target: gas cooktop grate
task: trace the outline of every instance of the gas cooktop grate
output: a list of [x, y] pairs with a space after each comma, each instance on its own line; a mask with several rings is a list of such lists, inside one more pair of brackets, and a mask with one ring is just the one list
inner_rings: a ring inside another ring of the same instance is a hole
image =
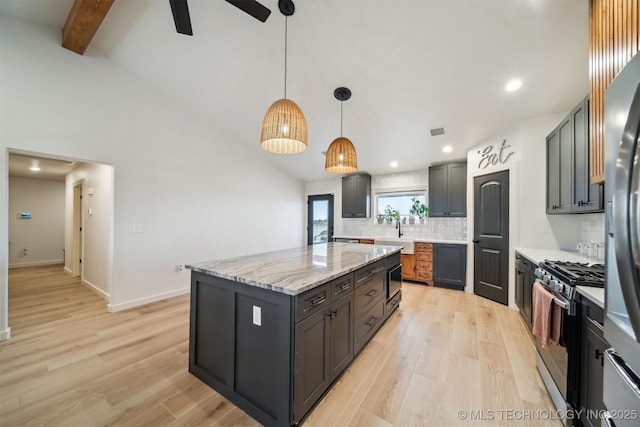
[[566, 284], [573, 286], [581, 285], [599, 287], [604, 287], [605, 269], [603, 264], [592, 264], [545, 260], [540, 266]]

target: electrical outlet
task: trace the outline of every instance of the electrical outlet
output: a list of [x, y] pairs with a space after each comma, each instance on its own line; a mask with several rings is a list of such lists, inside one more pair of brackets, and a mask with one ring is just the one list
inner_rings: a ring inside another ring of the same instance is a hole
[[176, 270], [179, 271], [184, 271], [185, 267], [185, 265], [183, 264], [179, 264], [178, 266], [177, 264]]

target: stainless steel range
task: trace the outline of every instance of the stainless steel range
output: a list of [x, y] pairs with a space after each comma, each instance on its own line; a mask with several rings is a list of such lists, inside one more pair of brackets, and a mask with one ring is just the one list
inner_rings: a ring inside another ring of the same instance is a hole
[[578, 300], [576, 286], [604, 287], [605, 268], [603, 264], [591, 264], [545, 260], [539, 264], [539, 268], [535, 270], [536, 277], [543, 287], [554, 296], [553, 303], [562, 308], [560, 339], [556, 342], [551, 342], [547, 348], [543, 348], [542, 341], [539, 337], [535, 337], [537, 352], [537, 367], [548, 391], [559, 413], [564, 416], [563, 421], [564, 425], [573, 425], [573, 421], [576, 417], [569, 413], [574, 411], [574, 405], [577, 401], [578, 385], [578, 363], [580, 347], [579, 334]]

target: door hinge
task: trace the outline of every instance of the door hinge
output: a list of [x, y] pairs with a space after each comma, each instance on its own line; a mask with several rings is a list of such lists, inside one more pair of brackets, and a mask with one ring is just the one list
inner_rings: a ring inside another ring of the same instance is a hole
[[82, 259], [81, 260], [80, 258], [79, 263], [82, 264]]

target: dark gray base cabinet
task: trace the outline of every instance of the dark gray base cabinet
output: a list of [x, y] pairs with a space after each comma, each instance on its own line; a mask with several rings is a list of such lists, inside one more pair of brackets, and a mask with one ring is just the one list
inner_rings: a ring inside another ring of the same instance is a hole
[[[290, 420], [290, 402], [289, 395], [292, 377], [291, 366], [291, 352], [282, 349], [290, 349], [292, 332], [291, 313], [291, 297], [204, 274], [192, 272], [190, 322], [189, 371], [261, 423], [267, 425], [288, 425]], [[261, 326], [256, 325], [253, 320], [254, 307], [260, 307]]]
[[[383, 324], [388, 316], [399, 305], [401, 290], [389, 303], [388, 313], [386, 295], [386, 261], [380, 260], [297, 296], [293, 296], [239, 283], [198, 272], [192, 271], [189, 358], [189, 371], [228, 399], [263, 425], [297, 425], [322, 397], [333, 383]], [[399, 255], [395, 254], [385, 259], [399, 262]]]
[[519, 309], [520, 314], [528, 326], [530, 333], [532, 328], [532, 291], [535, 280], [535, 272], [536, 264], [520, 254], [516, 253], [516, 262], [515, 269], [516, 273], [515, 290], [515, 302]]
[[467, 248], [465, 244], [445, 244], [437, 243], [433, 245], [433, 278], [434, 286], [458, 290], [464, 290], [466, 282], [466, 256]]
[[581, 327], [580, 370], [578, 393], [578, 405], [580, 420], [584, 426], [595, 427], [603, 425], [601, 418], [595, 414], [601, 414], [605, 409], [603, 401], [603, 376], [604, 350], [609, 347], [603, 336], [604, 310], [585, 297], [581, 296]]

